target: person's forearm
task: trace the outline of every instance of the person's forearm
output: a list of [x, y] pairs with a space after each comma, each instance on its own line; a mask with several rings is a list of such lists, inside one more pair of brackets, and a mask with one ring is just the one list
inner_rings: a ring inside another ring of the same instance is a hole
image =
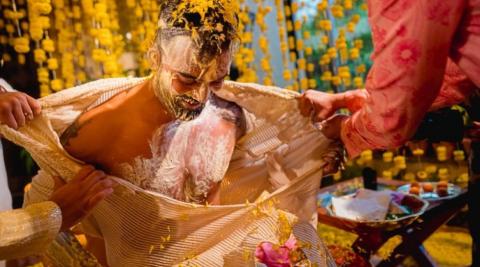
[[456, 29], [462, 19], [463, 1], [445, 0], [444, 4], [449, 6], [452, 11], [448, 25], [444, 25], [427, 17], [424, 13], [435, 6], [423, 1], [413, 1], [409, 6], [402, 6], [401, 1], [394, 2], [386, 8], [371, 7], [369, 16], [372, 27], [375, 52], [372, 56], [374, 63], [366, 80], [366, 90], [368, 94], [361, 108], [342, 124], [341, 137], [346, 146], [350, 156], [355, 156], [365, 149], [386, 149], [398, 147], [409, 140], [440, 91], [447, 61], [450, 52], [449, 48]]
[[366, 90], [362, 89], [356, 89], [358, 90], [353, 90], [341, 93], [339, 93], [335, 94], [334, 109], [336, 110], [344, 108], [348, 109], [352, 113], [357, 111], [357, 110], [361, 109], [368, 97], [368, 93]]
[[59, 232], [62, 221], [62, 217], [60, 209], [55, 203], [48, 201], [30, 205], [26, 208], [8, 211], [0, 213], [0, 259], [12, 259], [25, 257], [31, 255], [41, 254], [55, 238]]

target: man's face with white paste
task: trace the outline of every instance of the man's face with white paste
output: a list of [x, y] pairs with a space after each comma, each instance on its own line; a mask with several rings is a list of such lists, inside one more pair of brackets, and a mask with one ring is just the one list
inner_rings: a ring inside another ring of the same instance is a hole
[[224, 79], [229, 73], [232, 57], [230, 49], [213, 58], [207, 63], [196, 57], [198, 49], [189, 36], [177, 36], [161, 44], [159, 66], [156, 74], [155, 85], [155, 93], [166, 106], [168, 110], [174, 114], [177, 119], [184, 120], [189, 120], [193, 119], [200, 114], [207, 100], [209, 94], [211, 90], [215, 91], [222, 87]]

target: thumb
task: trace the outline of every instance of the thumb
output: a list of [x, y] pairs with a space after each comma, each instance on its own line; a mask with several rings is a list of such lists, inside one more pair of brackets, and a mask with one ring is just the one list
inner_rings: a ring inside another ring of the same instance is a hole
[[54, 190], [58, 190], [61, 187], [66, 184], [61, 177], [57, 176], [53, 176], [54, 184]]

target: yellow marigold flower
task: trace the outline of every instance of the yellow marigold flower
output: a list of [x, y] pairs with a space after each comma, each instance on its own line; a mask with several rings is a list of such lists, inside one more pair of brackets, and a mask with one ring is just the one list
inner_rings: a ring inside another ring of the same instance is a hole
[[317, 5], [317, 10], [320, 11], [325, 11], [328, 7], [328, 0], [324, 0], [318, 4]]
[[260, 61], [260, 65], [263, 71], [267, 72], [271, 71], [271, 68], [269, 60], [266, 58], [262, 58]]
[[423, 180], [427, 179], [428, 177], [428, 173], [424, 171], [418, 171], [417, 174], [417, 178], [422, 181]]
[[449, 172], [447, 168], [440, 168], [438, 171], [438, 177], [443, 181], [447, 181], [449, 178]]
[[354, 76], [353, 83], [356, 89], [357, 88], [363, 88], [363, 78], [361, 77], [357, 77], [359, 76], [355, 77]]
[[298, 51], [303, 51], [304, 49], [304, 44], [303, 40], [299, 39], [296, 41], [296, 46]]
[[50, 93], [50, 88], [48, 84], [48, 83], [46, 84], [41, 84], [40, 87], [40, 97], [44, 97], [49, 95]]
[[9, 33], [13, 34], [15, 31], [15, 29], [13, 25], [11, 24], [6, 24], [6, 28], [5, 26], [7, 33]]
[[49, 39], [44, 39], [42, 42], [42, 47], [45, 51], [50, 52], [54, 52], [55, 50], [55, 46], [53, 40]]
[[290, 36], [288, 39], [289, 47], [290, 50], [293, 50], [295, 47], [295, 41], [294, 37]]
[[308, 63], [307, 66], [307, 71], [311, 73], [313, 73], [315, 69], [315, 65], [312, 63]]
[[360, 64], [362, 65], [357, 66], [356, 70], [359, 74], [367, 72], [366, 71], [366, 65], [364, 64]]
[[302, 22], [299, 20], [298, 20], [294, 22], [294, 27], [296, 31], [300, 31], [302, 26]]
[[81, 83], [85, 82], [87, 79], [85, 72], [81, 71], [80, 71], [78, 72], [77, 72], [76, 76], [77, 80]]
[[56, 92], [62, 90], [63, 88], [63, 83], [62, 79], [54, 79], [53, 81], [52, 79], [50, 86], [51, 84], [51, 89]]
[[299, 89], [299, 85], [298, 82], [294, 82], [292, 86], [292, 90], [297, 91], [299, 91], [300, 87]]
[[47, 65], [48, 69], [53, 70], [59, 69], [58, 68], [58, 63], [57, 59], [53, 58], [51, 58], [47, 60]]
[[107, 46], [111, 46], [113, 44], [113, 40], [111, 31], [110, 30], [106, 28], [101, 28], [103, 29], [99, 29], [97, 37], [101, 45]]
[[132, 8], [135, 7], [136, 2], [134, 1], [136, 0], [128, 0], [126, 1], [126, 5], [128, 8]]
[[52, 11], [52, 7], [50, 3], [46, 2], [36, 2], [32, 3], [32, 10], [34, 14], [38, 14], [47, 15]]
[[134, 11], [135, 16], [138, 18], [142, 18], [143, 16], [143, 9], [139, 6], [137, 6]]
[[328, 36], [324, 35], [321, 39], [323, 44], [328, 44], [329, 43], [329, 39]]
[[363, 47], [363, 40], [359, 39], [358, 39], [354, 41], [354, 46], [358, 49], [362, 49]]
[[286, 24], [287, 26], [287, 30], [288, 32], [292, 32], [293, 30], [293, 24], [289, 19], [289, 22], [288, 20]]
[[306, 90], [309, 89], [309, 82], [308, 78], [303, 78], [302, 80], [301, 78], [300, 84], [301, 82], [300, 86], [302, 90]]
[[25, 21], [22, 21], [20, 25], [22, 30], [24, 31], [28, 31], [29, 29], [29, 23]]
[[73, 5], [72, 10], [72, 15], [74, 19], [81, 19], [81, 10], [79, 6], [77, 5]]
[[14, 39], [14, 48], [17, 53], [27, 53], [30, 51], [29, 40], [28, 38], [23, 37], [19, 37]]
[[295, 13], [298, 11], [298, 3], [297, 2], [293, 2], [291, 6], [292, 12]]
[[311, 33], [309, 31], [305, 31], [304, 33], [303, 31], [303, 37], [305, 40], [309, 40], [311, 37]]
[[105, 3], [99, 2], [97, 3], [95, 3], [94, 6], [95, 12], [100, 13], [107, 13], [107, 5]]
[[37, 18], [39, 23], [43, 29], [49, 29], [51, 26], [49, 17], [45, 16], [40, 16]]
[[42, 67], [37, 69], [37, 77], [39, 82], [42, 83], [49, 83], [49, 73], [47, 69]]
[[345, 0], [344, 2], [344, 6], [346, 10], [350, 10], [354, 7], [353, 6], [352, 0]]
[[113, 59], [109, 58], [104, 63], [104, 67], [105, 73], [109, 74], [113, 74], [117, 72], [118, 70], [118, 66], [117, 62]]
[[288, 81], [292, 79], [292, 75], [290, 71], [288, 70], [284, 70], [283, 73], [283, 77], [285, 81]]
[[285, 42], [283, 40], [280, 44], [280, 46], [282, 53], [286, 53], [288, 50], [288, 44]]
[[26, 61], [26, 58], [24, 54], [18, 54], [17, 57], [18, 62], [20, 65], [24, 65]]
[[413, 152], [413, 155], [418, 156], [423, 156], [424, 154], [424, 150], [422, 149], [417, 148], [417, 150], [416, 148]]
[[353, 33], [355, 30], [355, 24], [351, 22], [350, 22], [348, 23], [347, 24], [347, 31]]
[[356, 48], [351, 48], [350, 51], [350, 58], [353, 60], [355, 60], [359, 58], [360, 57], [360, 53], [358, 49]]
[[339, 72], [339, 76], [344, 79], [347, 79], [351, 77], [351, 75], [349, 71], [348, 70], [346, 71]]
[[393, 160], [393, 156], [394, 156], [392, 152], [388, 151], [386, 152], [384, 152], [382, 156], [383, 157], [383, 161], [387, 163], [392, 162]]
[[263, 35], [259, 37], [258, 44], [260, 49], [265, 53], [267, 52], [268, 48], [268, 42], [266, 36]]
[[373, 160], [373, 154], [372, 150], [366, 150], [362, 152], [360, 157], [361, 157], [364, 162], [368, 162]]
[[7, 53], [3, 53], [2, 55], [2, 59], [6, 62], [10, 62], [11, 60], [11, 56]]
[[463, 173], [457, 178], [457, 182], [461, 183], [465, 183], [469, 181], [469, 174], [467, 173]]
[[404, 179], [405, 180], [411, 182], [415, 181], [415, 177], [416, 177], [414, 173], [409, 172], [405, 174]]
[[263, 85], [264, 84], [267, 86], [272, 86], [273, 84], [272, 78], [268, 76], [265, 76], [263, 81]]
[[393, 177], [393, 175], [391, 171], [387, 170], [386, 170], [382, 172], [382, 177], [386, 179], [392, 179]]
[[306, 70], [306, 66], [307, 64], [306, 59], [302, 58], [300, 59], [298, 59], [297, 64], [298, 64], [298, 68], [301, 70]]
[[333, 84], [333, 85], [338, 86], [341, 84], [341, 78], [338, 76], [333, 76], [331, 80]]
[[47, 58], [45, 50], [38, 48], [33, 51], [34, 53], [34, 61], [39, 64], [40, 64], [46, 60]]
[[298, 77], [298, 69], [293, 69], [292, 74], [294, 79], [297, 79]]
[[432, 174], [437, 172], [437, 166], [435, 165], [428, 165], [425, 170], [427, 173]]
[[337, 49], [335, 48], [329, 48], [327, 51], [329, 57], [332, 58], [337, 58]]
[[456, 150], [452, 153], [454, 153], [454, 160], [457, 161], [461, 161], [465, 160], [465, 154], [463, 150]]
[[399, 169], [406, 169], [406, 158], [403, 156], [397, 156], [393, 159], [395, 167]]
[[328, 71], [324, 71], [326, 72], [323, 72], [322, 77], [322, 81], [330, 81], [332, 78], [332, 72]]
[[317, 84], [318, 86], [316, 79], [309, 79], [309, 86], [307, 86], [311, 89], [317, 88]]
[[361, 17], [359, 14], [354, 14], [353, 16], [352, 14], [351, 21], [356, 24], [357, 23], [360, 21]]
[[64, 8], [64, 0], [53, 0], [54, 6], [57, 8]]
[[106, 56], [106, 51], [102, 49], [93, 49], [92, 52], [92, 58], [96, 61], [97, 61], [101, 62], [105, 60]]
[[297, 60], [297, 56], [295, 52], [291, 52], [289, 53], [290, 61], [295, 62]]
[[339, 49], [343, 49], [347, 48], [347, 43], [345, 42], [337, 42], [336, 47]]

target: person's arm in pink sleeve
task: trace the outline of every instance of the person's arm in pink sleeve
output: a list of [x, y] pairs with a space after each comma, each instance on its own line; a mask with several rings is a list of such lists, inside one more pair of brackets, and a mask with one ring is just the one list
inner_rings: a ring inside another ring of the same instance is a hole
[[407, 0], [389, 1], [371, 0], [369, 4], [369, 15], [372, 28], [375, 51], [374, 56], [374, 63], [367, 79], [366, 86], [368, 96], [362, 108], [342, 123], [341, 137], [351, 157], [355, 156], [365, 149], [385, 149], [399, 146], [411, 138], [422, 119], [438, 94], [441, 86], [452, 38], [459, 23], [464, 7], [465, 1], [451, 0]]
[[439, 93], [437, 97], [430, 108], [430, 112], [441, 108], [451, 106], [460, 103], [464, 102], [477, 88], [473, 82], [467, 77], [453, 61], [449, 59], [447, 63], [446, 69], [442, 86]]

